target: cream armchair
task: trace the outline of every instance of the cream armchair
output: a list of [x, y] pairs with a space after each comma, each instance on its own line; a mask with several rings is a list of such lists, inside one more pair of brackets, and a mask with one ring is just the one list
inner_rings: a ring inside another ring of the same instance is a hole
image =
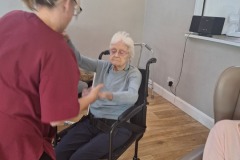
[[[233, 66], [235, 67], [230, 67], [223, 71], [223, 72], [220, 76], [216, 85], [214, 95], [214, 117], [215, 123], [218, 121], [225, 119], [229, 119], [238, 120], [240, 119], [240, 66]], [[181, 160], [202, 160], [204, 145], [201, 145], [183, 157]]]

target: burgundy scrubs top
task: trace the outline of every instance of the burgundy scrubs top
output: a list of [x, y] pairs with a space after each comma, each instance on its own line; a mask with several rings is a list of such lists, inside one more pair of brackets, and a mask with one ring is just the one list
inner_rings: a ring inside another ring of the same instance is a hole
[[51, 143], [54, 131], [49, 122], [65, 120], [73, 117], [77, 115], [79, 111], [79, 106], [77, 96], [77, 86], [79, 78], [79, 71], [76, 60], [72, 51], [68, 46], [61, 34], [54, 31], [42, 22], [35, 14], [21, 11], [13, 11], [0, 18], [0, 160], [38, 160], [44, 151], [54, 159], [56, 158]]

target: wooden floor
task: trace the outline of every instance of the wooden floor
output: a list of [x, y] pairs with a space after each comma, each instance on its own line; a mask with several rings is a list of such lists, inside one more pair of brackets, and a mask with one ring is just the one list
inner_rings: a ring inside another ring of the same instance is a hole
[[[143, 137], [139, 143], [139, 148], [138, 155], [141, 160], [177, 160], [185, 154], [195, 148], [201, 144], [205, 143], [207, 136], [209, 132], [209, 129], [205, 127], [182, 111], [172, 104], [160, 96], [154, 93], [154, 99], [148, 98], [149, 103], [147, 113], [147, 128], [145, 133]], [[132, 145], [118, 160], [132, 160], [134, 152], [134, 146]], [[80, 116], [72, 121], [76, 121], [83, 115], [79, 115]], [[60, 127], [57, 129], [61, 130], [65, 127]]]
[[[148, 107], [147, 120], [147, 129], [145, 133], [143, 138], [139, 141], [139, 150], [138, 155], [141, 160], [177, 160], [188, 152], [195, 148], [201, 144], [205, 143], [207, 136], [210, 130], [192, 118], [172, 104], [160, 96], [154, 93], [154, 99], [148, 98], [149, 103]], [[118, 160], [131, 160], [133, 156], [134, 150], [134, 146], [131, 146]]]

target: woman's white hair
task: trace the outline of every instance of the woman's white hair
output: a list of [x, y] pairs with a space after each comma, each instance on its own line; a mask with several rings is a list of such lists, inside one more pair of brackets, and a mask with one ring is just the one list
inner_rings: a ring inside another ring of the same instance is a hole
[[129, 33], [128, 33], [124, 31], [120, 31], [116, 33], [115, 33], [112, 38], [110, 44], [110, 48], [111, 46], [111, 45], [117, 43], [121, 41], [128, 47], [128, 49], [130, 56], [131, 60], [133, 58], [135, 53], [134, 50], [134, 42], [130, 36]]

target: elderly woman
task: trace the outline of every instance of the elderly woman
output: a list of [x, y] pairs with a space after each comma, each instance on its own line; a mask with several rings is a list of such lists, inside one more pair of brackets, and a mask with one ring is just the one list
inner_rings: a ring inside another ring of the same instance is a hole
[[[96, 85], [104, 82], [103, 92], [99, 96], [98, 100], [91, 104], [89, 116], [85, 119], [81, 121], [65, 135], [56, 148], [57, 160], [96, 160], [108, 153], [109, 139], [109, 133], [103, 128], [92, 123], [92, 119], [100, 120], [107, 125], [110, 125], [115, 122], [122, 113], [136, 102], [138, 98], [138, 91], [141, 81], [141, 74], [138, 69], [130, 65], [130, 62], [134, 55], [134, 43], [127, 32], [118, 32], [114, 34], [110, 43], [110, 54], [109, 61], [99, 60], [95, 60], [85, 57], [82, 55], [78, 54], [78, 63], [81, 64], [81, 68], [90, 71], [96, 72], [96, 75], [94, 83]], [[115, 149], [125, 143], [130, 137], [132, 133], [127, 129], [122, 127], [117, 129], [112, 142]], [[72, 45], [75, 52], [77, 52]]]
[[[73, 0], [23, 0], [30, 9], [34, 10], [34, 12], [27, 12], [18, 10], [10, 12], [0, 18], [0, 88], [1, 92], [0, 101], [0, 160], [55, 160], [55, 154], [51, 143], [55, 130], [52, 126], [58, 124], [58, 122], [72, 118], [78, 115], [80, 108], [77, 95], [77, 86], [79, 78], [79, 72], [76, 60], [70, 48], [61, 34], [66, 28], [74, 15], [80, 14], [81, 9], [79, 5], [79, 1]], [[102, 86], [98, 86], [86, 97], [79, 100], [82, 108], [93, 102], [98, 96], [98, 91]]]

